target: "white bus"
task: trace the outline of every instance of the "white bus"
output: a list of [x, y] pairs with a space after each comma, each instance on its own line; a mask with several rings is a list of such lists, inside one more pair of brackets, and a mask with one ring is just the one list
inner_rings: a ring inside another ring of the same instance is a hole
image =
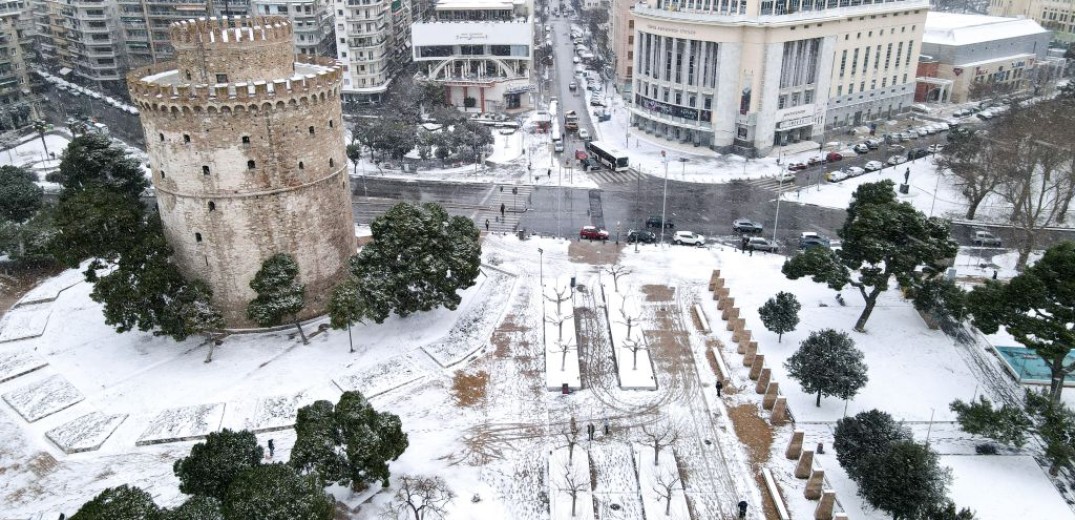
[[602, 164], [612, 170], [617, 171], [626, 171], [628, 168], [628, 158], [627, 154], [608, 144], [597, 141], [592, 141], [586, 144], [586, 149]]

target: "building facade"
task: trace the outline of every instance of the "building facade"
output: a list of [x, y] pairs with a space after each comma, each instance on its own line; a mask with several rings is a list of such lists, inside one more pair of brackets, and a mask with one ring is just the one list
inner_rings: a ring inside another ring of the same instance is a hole
[[624, 96], [629, 96], [632, 83], [634, 63], [635, 19], [633, 9], [635, 3], [631, 0], [612, 0], [609, 21], [609, 42], [616, 82]]
[[1022, 17], [1028, 18], [1036, 22], [1046, 29], [1053, 32], [1053, 36], [1057, 39], [1068, 42], [1075, 42], [1075, 3], [1064, 0], [990, 0], [988, 14], [992, 16], [1015, 18]]
[[887, 118], [909, 108], [913, 101], [915, 73], [928, 0], [789, 0], [781, 1], [739, 0], [671, 2], [660, 0], [653, 4], [635, 6], [635, 54], [631, 102], [632, 126], [666, 140], [750, 155], [765, 154], [773, 147], [806, 140], [822, 141], [825, 129], [862, 124], [873, 119]]
[[244, 310], [255, 295], [249, 284], [265, 260], [277, 253], [291, 253], [300, 268], [299, 282], [305, 284], [307, 305], [299, 319], [321, 314], [334, 286], [347, 275], [348, 259], [356, 251], [341, 109], [342, 67], [330, 58], [294, 55], [292, 24], [277, 16], [187, 21], [172, 25], [171, 37], [177, 61], [132, 70], [127, 77], [131, 95], [140, 110], [164, 232], [184, 277], [205, 280], [214, 291], [214, 300], [231, 327], [251, 326]]
[[251, 14], [263, 16], [283, 16], [290, 20], [295, 33], [295, 48], [297, 55], [336, 56], [334, 25], [334, 17], [331, 3], [327, 0], [251, 0]]
[[100, 0], [34, 0], [32, 7], [35, 24], [35, 36], [41, 61], [56, 74], [70, 79], [74, 78], [103, 87], [118, 87], [123, 77], [124, 61], [122, 35], [118, 22], [115, 2]]
[[1045, 79], [1040, 74], [1048, 74], [1055, 60], [1047, 59], [1048, 44], [1051, 38], [1050, 33], [1033, 20], [987, 16], [932, 12], [927, 17], [922, 43], [922, 58], [917, 75], [919, 84], [918, 101], [948, 101], [960, 103], [979, 97], [1019, 92], [1032, 89]]
[[532, 4], [527, 0], [440, 0], [433, 10], [433, 20], [412, 24], [413, 60], [419, 65], [416, 81], [431, 82], [443, 87], [446, 101], [467, 111], [486, 112], [522, 110], [534, 106], [532, 76], [534, 35], [533, 30]]
[[20, 127], [30, 123], [36, 116], [36, 109], [31, 89], [28, 60], [32, 52], [32, 42], [31, 37], [34, 26], [26, 0], [0, 0], [0, 130]]
[[394, 76], [409, 59], [410, 26], [411, 21], [410, 0], [335, 0], [335, 34], [338, 59], [345, 64], [345, 74], [343, 89], [345, 103], [356, 105], [379, 103]]

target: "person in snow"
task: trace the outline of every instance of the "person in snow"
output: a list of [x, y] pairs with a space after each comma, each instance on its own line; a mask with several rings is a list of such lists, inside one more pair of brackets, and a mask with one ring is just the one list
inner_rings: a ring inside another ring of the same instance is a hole
[[485, 227], [488, 232], [490, 228], [490, 223], [488, 219], [485, 219]]
[[267, 444], [269, 452], [269, 457], [272, 458], [274, 454], [274, 448], [275, 448], [273, 439], [269, 439]]
[[718, 397], [722, 397], [722, 390], [724, 385], [723, 384], [722, 380], [718, 379], [716, 383], [716, 388], [718, 395]]
[[741, 500], [738, 504], [738, 510], [740, 519], [746, 518], [746, 513], [748, 506], [747, 501]]

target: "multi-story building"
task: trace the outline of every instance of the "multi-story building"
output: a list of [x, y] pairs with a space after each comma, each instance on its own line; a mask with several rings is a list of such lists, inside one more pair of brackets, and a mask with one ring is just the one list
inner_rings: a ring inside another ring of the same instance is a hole
[[413, 59], [420, 66], [415, 80], [434, 83], [443, 86], [446, 100], [457, 107], [479, 112], [511, 111], [533, 106], [532, 91], [533, 32], [532, 3], [528, 0], [440, 0], [435, 7], [431, 21], [412, 24]]
[[287, 17], [291, 22], [294, 29], [296, 53], [300, 54], [336, 57], [334, 26], [334, 18], [331, 5], [329, 0], [251, 0], [252, 13], [258, 15], [270, 15]]
[[41, 62], [61, 76], [72, 75], [85, 81], [105, 87], [120, 87], [124, 69], [120, 30], [114, 2], [103, 0], [36, 0], [32, 8], [36, 25], [35, 30]]
[[1034, 88], [1042, 79], [1041, 74], [1048, 75], [1054, 61], [1046, 57], [1050, 34], [1033, 20], [987, 16], [932, 12], [927, 17], [922, 43], [922, 54], [917, 73], [918, 89], [916, 99], [920, 101], [948, 101], [959, 103], [975, 98], [1001, 93], [1010, 93]]
[[635, 19], [633, 11], [634, 2], [630, 0], [612, 0], [609, 21], [609, 44], [616, 82], [624, 96], [629, 96], [633, 76], [635, 29]]
[[1069, 42], [1075, 42], [1075, 3], [1068, 0], [991, 0], [988, 11], [989, 15], [1003, 17], [1024, 17], [1035, 21], [1048, 30], [1053, 31], [1053, 36], [1057, 39]]
[[169, 36], [170, 24], [195, 17], [216, 16], [238, 16], [247, 14], [250, 0], [115, 0], [118, 11], [118, 24], [122, 34], [121, 40], [124, 45], [124, 67], [129, 68], [173, 59], [174, 53]]
[[773, 146], [806, 140], [822, 140], [825, 128], [860, 124], [872, 119], [888, 118], [913, 104], [916, 65], [929, 0], [684, 0], [680, 1], [656, 0], [653, 5], [636, 5], [632, 106], [632, 125], [664, 139], [750, 155], [767, 153]]
[[411, 20], [409, 0], [335, 0], [335, 30], [337, 58], [345, 64], [345, 74], [343, 90], [345, 104], [368, 104], [380, 102], [392, 79], [409, 57], [408, 50]]
[[27, 59], [31, 52], [30, 46], [32, 42], [30, 38], [33, 28], [29, 7], [25, 0], [0, 0], [0, 108], [0, 129], [19, 127], [29, 123], [36, 115], [36, 108], [33, 103], [30, 85], [29, 69]]

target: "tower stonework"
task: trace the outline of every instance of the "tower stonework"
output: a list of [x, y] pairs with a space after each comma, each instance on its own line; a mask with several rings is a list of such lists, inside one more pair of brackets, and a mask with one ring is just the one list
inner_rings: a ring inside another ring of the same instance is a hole
[[177, 60], [131, 71], [128, 76], [130, 94], [140, 110], [163, 229], [184, 277], [205, 280], [214, 291], [214, 300], [231, 327], [255, 326], [246, 317], [246, 306], [256, 295], [248, 285], [264, 261], [276, 253], [291, 253], [300, 268], [299, 280], [306, 285], [306, 307], [300, 319], [322, 314], [333, 287], [347, 275], [348, 259], [356, 251], [340, 97], [343, 68], [332, 59], [294, 55], [291, 23], [277, 16], [189, 20], [172, 25], [170, 34]]

